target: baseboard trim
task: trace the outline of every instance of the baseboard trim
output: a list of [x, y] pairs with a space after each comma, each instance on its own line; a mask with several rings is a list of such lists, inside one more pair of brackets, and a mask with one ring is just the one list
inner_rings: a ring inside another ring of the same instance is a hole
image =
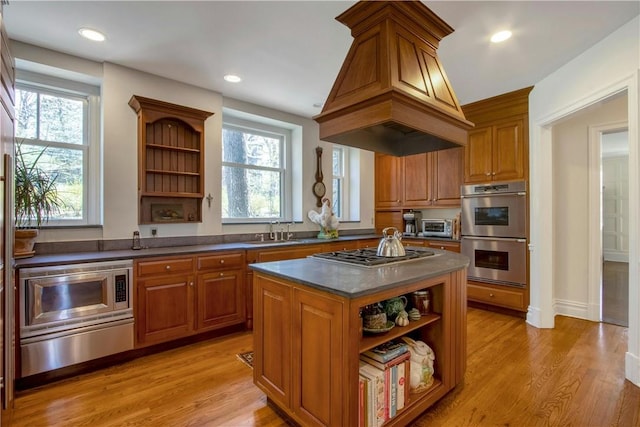
[[555, 311], [556, 315], [562, 315], [586, 320], [590, 320], [589, 315], [588, 304], [567, 300], [555, 299]]
[[630, 381], [639, 387], [640, 387], [640, 357], [629, 352], [625, 353], [625, 377]]

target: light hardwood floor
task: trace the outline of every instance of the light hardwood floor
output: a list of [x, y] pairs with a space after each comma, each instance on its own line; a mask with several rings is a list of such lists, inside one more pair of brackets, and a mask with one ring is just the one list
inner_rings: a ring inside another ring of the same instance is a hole
[[[414, 426], [640, 426], [640, 389], [624, 379], [624, 358], [628, 329], [618, 326], [557, 316], [555, 329], [535, 329], [520, 319], [501, 314], [470, 308], [468, 315], [468, 363], [465, 381], [417, 420]], [[238, 353], [251, 350], [253, 340], [248, 332], [204, 342], [149, 356], [99, 371], [19, 393], [16, 400], [12, 426], [282, 426], [286, 425], [266, 404], [264, 395], [252, 384], [252, 370], [236, 358]]]

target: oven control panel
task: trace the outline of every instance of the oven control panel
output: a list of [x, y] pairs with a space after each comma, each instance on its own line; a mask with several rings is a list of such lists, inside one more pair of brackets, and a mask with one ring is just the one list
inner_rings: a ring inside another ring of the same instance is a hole
[[126, 302], [127, 300], [127, 277], [126, 273], [121, 275], [115, 275], [115, 303]]

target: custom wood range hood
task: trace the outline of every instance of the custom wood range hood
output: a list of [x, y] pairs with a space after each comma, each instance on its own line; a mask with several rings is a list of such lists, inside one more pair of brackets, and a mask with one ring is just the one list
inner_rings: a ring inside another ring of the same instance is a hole
[[321, 113], [313, 118], [319, 123], [320, 139], [343, 145], [400, 156], [433, 151], [466, 145], [468, 131], [474, 125], [466, 120], [436, 53], [440, 40], [454, 30], [420, 1], [360, 1], [340, 15], [336, 19], [350, 28], [354, 40]]

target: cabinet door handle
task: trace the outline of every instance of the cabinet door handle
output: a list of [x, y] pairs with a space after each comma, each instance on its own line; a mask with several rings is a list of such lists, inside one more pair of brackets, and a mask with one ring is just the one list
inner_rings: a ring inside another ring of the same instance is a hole
[[194, 282], [193, 281], [188, 284], [192, 287], [194, 286]]
[[222, 277], [224, 276], [224, 273], [221, 272], [219, 276]]
[[486, 176], [491, 176], [491, 174], [492, 173], [488, 172], [487, 171]]

